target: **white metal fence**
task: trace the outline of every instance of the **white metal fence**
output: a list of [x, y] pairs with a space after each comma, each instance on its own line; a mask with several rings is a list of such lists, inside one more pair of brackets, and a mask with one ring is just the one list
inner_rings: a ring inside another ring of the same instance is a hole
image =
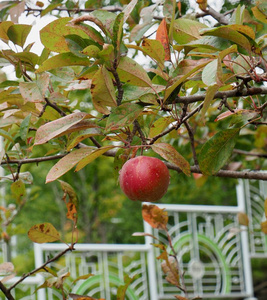
[[[175, 249], [178, 253], [180, 267], [185, 273], [185, 282], [190, 296], [199, 296], [205, 299], [212, 298], [242, 298], [253, 299], [253, 290], [250, 257], [267, 257], [267, 244], [265, 235], [260, 232], [259, 223], [265, 218], [264, 209], [264, 200], [266, 196], [266, 182], [258, 182], [240, 181], [237, 190], [238, 206], [170, 205], [157, 204], [160, 208], [164, 208], [168, 211], [169, 219], [168, 230], [171, 235]], [[95, 275], [85, 280], [78, 281], [71, 288], [73, 293], [111, 300], [116, 299], [116, 293], [118, 286], [123, 284], [124, 273], [136, 277], [129, 287], [126, 296], [127, 300], [170, 300], [180, 293], [164, 279], [164, 275], [161, 269], [160, 262], [156, 258], [159, 254], [159, 249], [152, 246], [153, 241], [151, 237], [147, 236], [144, 244], [136, 245], [101, 244], [77, 244], [74, 251], [66, 255], [58, 261], [50, 265], [53, 269], [58, 270], [68, 266], [72, 278], [91, 273]], [[39, 275], [28, 278], [13, 292], [30, 295], [17, 299], [32, 300], [61, 299], [62, 297], [57, 291], [50, 289], [40, 289], [35, 295], [33, 291], [45, 280]], [[66, 248], [66, 244], [34, 244], [36, 267], [42, 265], [47, 258], [55, 255]], [[237, 218], [238, 212], [246, 212], [250, 219], [249, 230], [243, 230], [230, 238], [229, 234], [230, 230], [239, 226]], [[154, 230], [145, 222], [144, 231], [152, 234], [164, 242], [167, 238], [162, 231]], [[67, 285], [71, 286], [71, 280], [68, 278]], [[10, 284], [19, 279], [13, 278]]]

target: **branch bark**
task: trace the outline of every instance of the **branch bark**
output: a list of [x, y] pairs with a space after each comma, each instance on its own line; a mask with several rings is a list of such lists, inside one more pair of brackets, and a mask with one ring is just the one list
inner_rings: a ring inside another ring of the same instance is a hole
[[[220, 91], [216, 92], [213, 99], [224, 99], [234, 97], [239, 97], [243, 96], [243, 97], [251, 95], [267, 95], [267, 87], [263, 86], [265, 87], [254, 87], [247, 89], [245, 89], [241, 91], [237, 89], [228, 91]], [[205, 99], [206, 93], [199, 95], [194, 95], [177, 97], [174, 101], [177, 103], [183, 103], [188, 104], [197, 102], [202, 101]], [[167, 103], [170, 104], [172, 103]]]
[[4, 284], [0, 281], [0, 289], [6, 297], [7, 299], [11, 300], [15, 300], [15, 299], [12, 295], [9, 289], [6, 288]]
[[[246, 179], [251, 179], [262, 180], [267, 181], [267, 172], [255, 170], [237, 171], [224, 170], [220, 170], [219, 172], [213, 175], [213, 176], [222, 177]], [[57, 160], [58, 159], [63, 157], [69, 153], [47, 157], [43, 157], [27, 159], [15, 160], [9, 160], [8, 164], [20, 164], [39, 163], [45, 161]], [[181, 169], [174, 165], [168, 162], [165, 162], [166, 166], [170, 169], [174, 170], [180, 173], [182, 172]], [[108, 157], [115, 157], [116, 153], [116, 149], [112, 150], [108, 150], [104, 155]], [[191, 168], [191, 172], [201, 174], [203, 173], [200, 171], [198, 166], [192, 166]], [[8, 163], [2, 160], [1, 165], [4, 165]]]
[[[248, 170], [244, 171], [237, 171], [225, 170], [221, 170], [212, 176], [229, 178], [242, 179], [251, 179], [262, 180], [267, 181], [267, 172], [261, 171]], [[166, 166], [170, 169], [174, 170], [180, 173], [182, 172], [181, 169], [176, 166], [167, 162], [165, 162]], [[190, 170], [191, 170], [192, 173], [196, 173], [201, 174], [203, 173], [200, 171], [198, 166], [191, 166]]]
[[[40, 270], [44, 269], [48, 264], [56, 260], [67, 253], [67, 252], [75, 250], [74, 249], [74, 245], [71, 245], [63, 251], [59, 253], [59, 254], [48, 260], [42, 265], [39, 267], [24, 275], [15, 283], [6, 290], [10, 292], [13, 289], [26, 278], [34, 274]], [[12, 299], [14, 299], [13, 297]]]

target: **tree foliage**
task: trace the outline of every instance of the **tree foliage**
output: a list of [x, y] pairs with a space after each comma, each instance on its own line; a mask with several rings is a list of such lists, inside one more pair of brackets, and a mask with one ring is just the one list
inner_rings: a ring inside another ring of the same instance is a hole
[[[196, 11], [189, 8], [186, 1], [165, 0], [156, 2], [147, 0], [93, 1], [52, 0], [48, 4], [38, 0], [34, 5], [25, 1], [4, 1], [0, 3], [0, 36], [1, 42], [0, 67], [13, 66], [12, 76], [1, 72], [0, 93], [0, 134], [3, 138], [0, 161], [6, 172], [1, 181], [11, 181], [11, 191], [17, 207], [1, 207], [3, 225], [2, 238], [8, 242], [8, 235], [5, 230], [26, 203], [28, 184], [36, 184], [28, 170], [22, 170], [22, 166], [41, 164], [49, 160], [52, 164], [49, 170], [42, 170], [42, 182], [50, 183], [59, 180], [62, 188], [68, 219], [73, 225], [70, 252], [76, 241], [75, 234], [79, 211], [79, 205], [73, 188], [61, 178], [73, 171], [81, 175], [85, 168], [101, 158], [114, 161], [115, 183], [120, 169], [126, 160], [137, 155], [149, 153], [162, 159], [169, 168], [190, 177], [211, 176], [267, 180], [266, 167], [267, 134], [266, 119], [267, 70], [266, 51], [266, 3], [261, 0], [250, 6], [245, 1], [234, 7], [231, 2], [226, 0], [220, 12], [209, 6], [207, 1], [197, 1]], [[31, 227], [29, 237], [36, 242], [44, 242], [61, 238], [52, 224], [45, 222]], [[35, 51], [35, 43], [27, 43], [34, 26], [20, 22], [22, 15], [27, 17], [34, 16], [40, 21], [50, 16], [50, 20], [39, 32], [43, 51]], [[8, 298], [11, 290], [1, 285], [2, 290]], [[97, 181], [90, 181], [94, 191], [98, 190]], [[165, 259], [168, 269], [171, 263]]]

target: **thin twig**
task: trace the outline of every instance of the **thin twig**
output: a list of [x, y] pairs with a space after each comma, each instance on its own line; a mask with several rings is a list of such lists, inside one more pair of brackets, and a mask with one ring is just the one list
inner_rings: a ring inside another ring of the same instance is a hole
[[134, 125], [136, 128], [139, 134], [142, 141], [142, 144], [145, 145], [146, 143], [146, 138], [144, 134], [138, 121], [136, 120], [134, 120]]
[[199, 165], [196, 152], [195, 148], [195, 144], [193, 131], [191, 127], [187, 121], [184, 122], [186, 128], [188, 132], [192, 152], [195, 165], [197, 166]]
[[249, 156], [253, 156], [261, 158], [267, 158], [267, 154], [261, 153], [250, 152], [237, 149], [234, 149], [233, 152], [235, 153], [244, 155]]
[[40, 270], [44, 269], [48, 264], [56, 260], [67, 253], [67, 252], [72, 251], [74, 250], [74, 246], [73, 244], [71, 245], [63, 251], [61, 252], [57, 255], [51, 258], [44, 263], [44, 264], [28, 273], [24, 275], [15, 283], [7, 289], [9, 292], [13, 289], [20, 283], [25, 279], [30, 276], [34, 274]]
[[116, 68], [117, 70], [117, 66], [118, 62], [117, 59], [114, 59], [113, 68], [109, 68], [108, 70], [113, 74], [116, 84], [118, 91], [117, 100], [117, 104], [118, 106], [121, 105], [123, 99], [123, 95], [124, 91], [122, 87], [122, 83], [121, 82], [118, 74]]
[[47, 98], [45, 98], [46, 104], [46, 105], [51, 107], [59, 113], [62, 117], [66, 116], [66, 113], [61, 110], [56, 104], [52, 102]]
[[[86, 12], [92, 12], [96, 10], [95, 8], [83, 8], [85, 9], [77, 8], [72, 8], [61, 7], [57, 7], [52, 9], [54, 10], [52, 11], [57, 11], [61, 12], [63, 11], [72, 12], [76, 14]], [[123, 10], [123, 8], [118, 6], [105, 6], [107, 7], [103, 7], [100, 9], [105, 10], [111, 12], [119, 12]], [[40, 8], [35, 8], [27, 7], [25, 10], [25, 12], [36, 12], [41, 13], [45, 10]]]

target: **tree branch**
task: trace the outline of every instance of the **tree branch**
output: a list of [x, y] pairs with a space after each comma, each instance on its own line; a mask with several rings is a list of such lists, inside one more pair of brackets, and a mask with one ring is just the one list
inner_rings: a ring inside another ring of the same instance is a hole
[[44, 269], [46, 265], [47, 265], [52, 262], [56, 260], [67, 253], [67, 252], [72, 251], [74, 250], [74, 246], [73, 244], [71, 245], [63, 251], [61, 252], [57, 255], [45, 262], [44, 264], [28, 273], [24, 275], [15, 283], [7, 289], [9, 292], [13, 289], [20, 283], [25, 279], [30, 276], [34, 274], [40, 270]]
[[195, 148], [195, 143], [193, 131], [191, 127], [187, 121], [184, 122], [186, 128], [188, 132], [190, 142], [191, 146], [191, 148], [193, 155], [194, 162], [197, 167], [199, 165], [198, 162], [197, 156]]
[[[61, 7], [60, 7], [53, 8], [53, 11], [57, 11], [62, 12], [62, 11], [71, 12], [75, 13], [75, 14], [87, 12], [92, 12], [96, 10], [96, 8], [83, 8], [85, 9], [77, 8], [71, 8]], [[103, 7], [100, 9], [105, 10], [111, 12], [120, 12], [124, 9], [122, 7], [116, 6], [105, 6], [107, 7]], [[28, 13], [33, 12], [37, 12], [41, 14], [45, 9], [39, 8], [35, 8], [27, 7], [24, 11]]]
[[253, 156], [263, 158], [267, 158], [267, 154], [261, 153], [250, 152], [237, 149], [234, 149], [233, 152], [235, 153], [244, 155], [249, 156]]
[[[234, 97], [239, 97], [243, 96], [243, 97], [251, 95], [267, 95], [267, 87], [263, 86], [265, 87], [254, 87], [247, 89], [242, 90], [242, 91], [235, 89], [236, 90], [224, 91], [220, 91], [216, 92], [213, 99], [220, 98], [220, 99], [224, 99]], [[171, 102], [175, 101], [177, 103], [183, 103], [188, 104], [197, 102], [202, 101], [205, 99], [206, 94], [203, 94], [199, 95], [195, 95], [176, 97], [176, 99]], [[170, 104], [171, 104], [171, 103], [167, 103]]]
[[228, 21], [224, 14], [222, 14], [218, 12], [209, 6], [208, 6], [206, 10], [201, 13], [197, 14], [196, 16], [197, 18], [206, 16], [210, 16], [212, 17], [221, 24], [224, 25], [228, 25], [229, 22]]
[[[251, 179], [262, 180], [267, 181], [267, 172], [261, 171], [254, 171], [252, 170], [242, 171], [221, 170], [212, 176], [228, 178], [245, 179]], [[180, 173], [182, 172], [180, 168], [168, 162], [165, 162], [166, 166], [170, 169], [174, 170]], [[196, 173], [201, 174], [203, 173], [200, 171], [198, 166], [191, 166], [190, 170], [191, 170], [192, 173]]]
[[[221, 177], [236, 178], [247, 179], [251, 179], [262, 180], [267, 181], [267, 172], [261, 171], [238, 171], [220, 170], [220, 171], [213, 175], [214, 176]], [[58, 159], [63, 157], [69, 153], [47, 157], [34, 158], [30, 159], [14, 160], [10, 160], [8, 163], [11, 164], [16, 164], [21, 163], [19, 164], [39, 163], [45, 161], [49, 161]], [[169, 169], [175, 170], [180, 173], [182, 172], [181, 169], [171, 163], [165, 162], [165, 163]], [[116, 149], [112, 150], [108, 150], [104, 155], [110, 157], [115, 157], [116, 153]], [[196, 173], [202, 174], [202, 172], [200, 171], [198, 166], [192, 166], [191, 168], [191, 172]], [[7, 162], [3, 161], [2, 160], [1, 165], [3, 165], [7, 164]]]
[[9, 289], [6, 288], [4, 284], [0, 281], [0, 290], [2, 290], [2, 291], [6, 297], [7, 299], [11, 300], [15, 300], [15, 299], [12, 295]]
[[123, 90], [121, 81], [120, 80], [119, 76], [116, 69], [117, 69], [117, 66], [118, 62], [116, 58], [114, 61], [113, 68], [109, 68], [108, 70], [113, 74], [116, 84], [118, 91], [117, 100], [117, 104], [118, 106], [121, 105], [123, 97], [124, 90]]

